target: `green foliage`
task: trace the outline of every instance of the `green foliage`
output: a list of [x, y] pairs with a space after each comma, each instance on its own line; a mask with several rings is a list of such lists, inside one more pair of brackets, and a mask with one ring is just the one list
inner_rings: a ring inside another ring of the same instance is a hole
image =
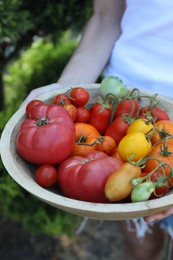
[[22, 53], [19, 59], [16, 60], [8, 67], [7, 72], [4, 76], [5, 92], [6, 100], [9, 105], [13, 99], [17, 97], [17, 102], [19, 105], [24, 98], [32, 89], [49, 84], [56, 82], [62, 71], [72, 54], [77, 44], [77, 40], [72, 38], [70, 32], [66, 32], [57, 44], [50, 41], [45, 41], [41, 38], [39, 38], [32, 44], [30, 48]]
[[65, 233], [70, 235], [79, 223], [80, 218], [64, 212], [44, 203], [30, 194], [24, 190], [16, 183], [12, 179], [3, 168], [1, 160], [0, 162], [0, 171], [1, 175], [0, 180], [0, 207], [1, 213], [10, 218], [18, 222], [21, 222], [23, 226], [33, 234], [45, 233], [49, 235], [55, 235]]
[[[0, 114], [0, 131], [1, 133], [6, 123], [14, 112], [15, 112], [29, 89], [39, 86], [55, 82], [73, 51], [76, 46], [76, 40], [70, 37], [68, 32], [57, 44], [53, 44], [52, 42], [39, 39], [33, 43], [33, 45], [25, 52], [23, 52], [20, 58], [14, 62], [10, 64], [4, 77], [6, 93], [7, 105], [5, 109]], [[81, 218], [64, 212], [49, 205], [41, 201], [20, 187], [10, 176], [3, 167], [1, 159], [0, 161], [0, 210], [2, 214], [14, 220], [21, 222], [24, 227], [34, 234], [45, 233], [51, 235], [55, 235], [63, 233], [71, 234], [81, 220]]]

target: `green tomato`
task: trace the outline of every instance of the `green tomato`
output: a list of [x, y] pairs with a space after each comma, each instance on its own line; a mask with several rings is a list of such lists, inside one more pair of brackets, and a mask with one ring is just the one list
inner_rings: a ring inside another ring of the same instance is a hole
[[127, 87], [123, 83], [118, 77], [108, 76], [109, 77], [105, 77], [101, 82], [100, 89], [100, 93], [103, 98], [109, 94], [112, 94], [121, 98], [125, 97], [127, 95], [128, 91]]
[[134, 187], [131, 193], [131, 198], [132, 202], [138, 202], [147, 201], [150, 197], [151, 193], [155, 190], [155, 186], [153, 182], [149, 181], [147, 182], [141, 183]]

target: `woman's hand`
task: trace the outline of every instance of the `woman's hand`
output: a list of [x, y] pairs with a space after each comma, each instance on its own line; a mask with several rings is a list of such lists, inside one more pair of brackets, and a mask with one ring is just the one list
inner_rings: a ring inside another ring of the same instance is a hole
[[170, 209], [162, 211], [163, 212], [158, 213], [148, 216], [144, 217], [144, 221], [146, 222], [150, 222], [156, 220], [160, 220], [165, 218], [173, 214], [173, 208], [170, 208]]
[[25, 105], [30, 101], [37, 98], [39, 96], [43, 94], [57, 89], [58, 90], [59, 88], [63, 88], [62, 87], [60, 84], [56, 83], [48, 85], [41, 87], [37, 88], [32, 90], [26, 98], [22, 103], [21, 106], [24, 105]]

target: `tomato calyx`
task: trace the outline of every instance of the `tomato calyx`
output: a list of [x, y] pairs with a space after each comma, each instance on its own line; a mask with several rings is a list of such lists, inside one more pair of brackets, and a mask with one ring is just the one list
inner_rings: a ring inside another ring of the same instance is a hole
[[40, 119], [36, 121], [36, 125], [39, 127], [43, 126], [47, 124], [48, 124], [49, 120], [47, 118], [43, 117], [40, 118]]

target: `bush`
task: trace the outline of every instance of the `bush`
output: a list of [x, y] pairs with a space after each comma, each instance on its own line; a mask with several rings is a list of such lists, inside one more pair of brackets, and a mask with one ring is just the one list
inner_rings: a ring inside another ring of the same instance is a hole
[[[6, 75], [4, 75], [4, 79], [6, 92], [6, 101], [7, 105], [5, 110], [0, 113], [0, 131], [1, 133], [6, 123], [14, 112], [16, 111], [21, 102], [29, 91], [33, 88], [52, 83], [56, 81], [65, 65], [72, 53], [76, 45], [77, 40], [69, 40], [69, 33], [66, 33], [57, 45], [47, 41], [46, 42], [41, 39], [37, 39], [31, 47], [27, 51], [22, 53], [20, 58], [8, 67]], [[4, 168], [1, 159], [0, 162], [0, 209], [2, 214], [16, 221], [21, 222], [23, 226], [33, 234], [44, 233], [51, 235], [55, 235], [65, 233], [70, 234], [79, 223], [81, 218], [64, 212], [49, 205], [41, 201], [20, 187], [9, 175]]]

